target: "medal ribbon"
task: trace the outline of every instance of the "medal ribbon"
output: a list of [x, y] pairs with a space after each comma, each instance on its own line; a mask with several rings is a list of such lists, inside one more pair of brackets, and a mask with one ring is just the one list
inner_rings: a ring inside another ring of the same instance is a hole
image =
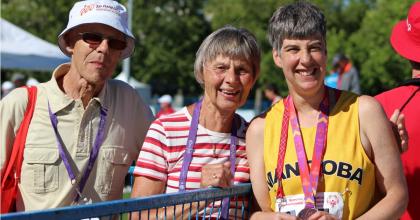
[[[186, 190], [186, 182], [189, 165], [191, 164], [193, 153], [193, 149], [196, 142], [196, 139], [199, 121], [199, 117], [202, 104], [202, 99], [195, 104], [195, 105], [191, 122], [186, 148], [184, 155], [180, 176], [179, 185], [179, 191], [182, 192]], [[237, 129], [235, 121], [235, 116], [231, 127], [230, 147], [230, 159], [231, 165], [230, 170], [233, 176], [235, 171], [236, 157], [236, 146], [238, 142], [237, 135]], [[225, 197], [227, 198], [223, 198], [222, 205], [221, 215], [220, 219], [228, 219], [228, 213], [230, 201], [229, 202], [229, 197]]]
[[320, 105], [320, 112], [318, 119], [313, 156], [312, 158], [311, 169], [309, 170], [307, 159], [299, 123], [294, 104], [292, 99], [289, 95], [284, 101], [285, 109], [284, 109], [278, 158], [278, 163], [276, 171], [278, 179], [278, 185], [277, 198], [281, 198], [284, 197], [284, 192], [281, 183], [284, 160], [287, 144], [287, 137], [289, 116], [297, 155], [302, 186], [305, 198], [305, 207], [310, 208], [315, 208], [315, 198], [321, 167], [321, 161], [325, 150], [328, 128], [329, 100], [331, 100], [331, 104], [335, 104], [335, 101], [338, 100], [339, 94], [330, 93], [331, 89], [326, 89], [325, 95]]
[[[97, 158], [100, 147], [104, 139], [106, 120], [107, 113], [107, 109], [100, 107], [100, 119], [98, 131], [95, 139], [94, 144], [89, 156], [88, 165], [81, 179], [79, 184], [75, 186], [77, 194], [74, 201], [77, 203], [80, 198], [87, 180], [93, 168], [95, 162]], [[50, 120], [52, 124], [56, 137], [59, 153], [60, 156], [64, 164], [73, 185], [77, 182], [76, 177], [72, 169], [68, 159], [61, 142], [62, 142], [61, 136], [58, 132], [58, 120], [56, 115], [52, 113], [49, 102], [48, 103], [48, 107]]]

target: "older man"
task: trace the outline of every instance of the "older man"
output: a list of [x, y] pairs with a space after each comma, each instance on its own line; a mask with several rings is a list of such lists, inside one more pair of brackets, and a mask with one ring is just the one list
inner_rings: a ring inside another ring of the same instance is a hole
[[[60, 49], [71, 58], [71, 63], [57, 66], [50, 81], [38, 85], [38, 95], [33, 117], [27, 135], [16, 207], [18, 211], [44, 209], [83, 203], [121, 199], [124, 183], [124, 178], [130, 165], [137, 157], [146, 132], [153, 117], [151, 112], [133, 88], [123, 82], [110, 79], [119, 61], [130, 56], [134, 48], [134, 38], [127, 25], [127, 12], [124, 6], [115, 1], [105, 0], [78, 1], [71, 9], [67, 27], [58, 37]], [[1, 170], [2, 174], [9, 159], [16, 132], [22, 120], [27, 104], [27, 89], [16, 89], [0, 102], [1, 128]]]

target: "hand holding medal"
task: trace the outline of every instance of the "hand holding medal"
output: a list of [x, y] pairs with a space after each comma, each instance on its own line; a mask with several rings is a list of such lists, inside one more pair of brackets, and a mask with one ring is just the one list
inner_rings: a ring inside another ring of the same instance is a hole
[[305, 207], [304, 209], [299, 212], [298, 217], [303, 220], [307, 220], [311, 216], [317, 212], [317, 210], [313, 208]]
[[336, 220], [340, 219], [335, 216], [323, 211], [319, 211], [316, 209], [306, 207], [304, 209], [300, 211], [297, 217], [302, 220], [308, 220], [309, 218], [316, 219], [321, 219]]

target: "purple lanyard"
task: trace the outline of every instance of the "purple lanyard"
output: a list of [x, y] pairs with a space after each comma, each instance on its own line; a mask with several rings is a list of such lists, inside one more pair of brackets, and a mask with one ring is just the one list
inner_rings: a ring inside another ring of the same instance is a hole
[[328, 130], [328, 118], [330, 106], [334, 106], [340, 95], [339, 91], [326, 88], [326, 93], [320, 105], [320, 112], [318, 119], [315, 141], [314, 151], [310, 171], [308, 166], [307, 159], [299, 123], [295, 108], [291, 97], [289, 96], [284, 100], [285, 108], [283, 118], [281, 138], [278, 158], [277, 175], [279, 179], [279, 188], [277, 194], [277, 198], [285, 196], [281, 184], [281, 177], [287, 143], [287, 133], [289, 117], [290, 114], [290, 123], [292, 126], [292, 130], [299, 167], [300, 176], [302, 182], [302, 186], [305, 198], [305, 208], [315, 208], [315, 196], [316, 194], [321, 165], [321, 161], [325, 150]]
[[[81, 192], [83, 192], [84, 187], [92, 169], [97, 158], [100, 147], [104, 139], [105, 128], [107, 112], [107, 108], [100, 107], [100, 119], [98, 131], [94, 144], [90, 154], [87, 167], [80, 181], [79, 185], [76, 185], [76, 189], [77, 195], [74, 201], [77, 202], [81, 196]], [[49, 102], [48, 103], [48, 108], [49, 112], [50, 120], [54, 129], [60, 156], [62, 159], [69, 176], [71, 180], [72, 185], [76, 184], [76, 178], [74, 173], [71, 168], [70, 164], [63, 147], [61, 143], [62, 141], [61, 137], [58, 132], [57, 123], [58, 125], [58, 120], [56, 115], [52, 113]]]
[[[186, 180], [189, 166], [192, 160], [193, 150], [196, 140], [197, 133], [199, 121], [200, 110], [202, 105], [202, 100], [200, 100], [195, 105], [191, 123], [187, 142], [186, 149], [184, 155], [183, 162], [180, 175], [179, 186], [179, 191], [181, 192], [185, 191], [186, 187]], [[230, 159], [231, 165], [230, 169], [233, 176], [234, 175], [235, 169], [236, 160], [237, 130], [235, 121], [234, 117], [232, 125], [230, 143]], [[221, 218], [219, 219], [228, 219], [229, 201], [229, 197], [223, 199], [222, 205]]]

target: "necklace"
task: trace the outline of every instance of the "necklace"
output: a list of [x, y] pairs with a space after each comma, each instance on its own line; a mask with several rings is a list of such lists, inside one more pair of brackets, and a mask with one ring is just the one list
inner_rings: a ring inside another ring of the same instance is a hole
[[[217, 136], [212, 134], [216, 132], [211, 130], [207, 128], [206, 127], [206, 119], [204, 119], [204, 125], [202, 126], [204, 131], [208, 138], [208, 144], [211, 145], [213, 155], [213, 158], [219, 158], [219, 154], [217, 154], [217, 144], [225, 144], [223, 141], [224, 137]], [[217, 137], [217, 140], [216, 138]]]

